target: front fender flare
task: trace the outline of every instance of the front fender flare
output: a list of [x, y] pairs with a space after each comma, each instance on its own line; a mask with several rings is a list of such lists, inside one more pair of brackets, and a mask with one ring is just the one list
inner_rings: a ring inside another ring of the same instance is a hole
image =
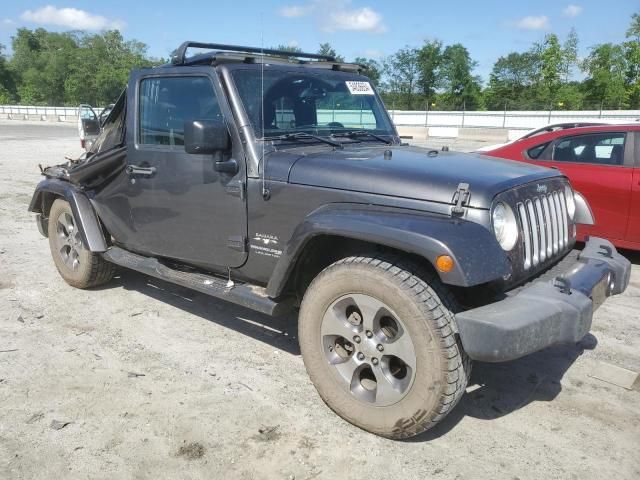
[[70, 205], [84, 244], [91, 252], [105, 252], [108, 247], [99, 221], [96, 213], [89, 199], [86, 194], [66, 181], [48, 178], [42, 181], [38, 184], [34, 193], [28, 209], [31, 212], [35, 212], [45, 216], [49, 213], [43, 209], [46, 201], [51, 199], [51, 196], [64, 198]]
[[497, 242], [493, 234], [480, 224], [452, 217], [402, 209], [358, 204], [329, 204], [311, 213], [295, 230], [276, 265], [267, 287], [267, 294], [275, 299], [281, 295], [298, 259], [311, 239], [320, 235], [327, 235], [361, 240], [382, 245], [423, 257], [434, 265], [437, 257], [444, 254], [450, 255], [455, 261], [454, 269], [449, 273], [438, 272], [443, 283], [465, 287], [477, 285], [501, 278], [510, 273], [511, 269], [507, 256]]

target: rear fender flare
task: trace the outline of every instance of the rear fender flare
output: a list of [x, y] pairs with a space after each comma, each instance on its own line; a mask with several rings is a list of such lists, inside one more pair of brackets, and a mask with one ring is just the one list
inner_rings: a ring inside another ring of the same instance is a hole
[[89, 199], [86, 194], [67, 182], [56, 179], [46, 179], [39, 183], [34, 193], [28, 210], [39, 214], [40, 225], [48, 215], [46, 205], [50, 206], [55, 197], [64, 198], [69, 204], [71, 208], [84, 244], [91, 252], [105, 252], [108, 248], [102, 228], [96, 213]]
[[492, 233], [480, 224], [452, 217], [402, 209], [356, 204], [329, 204], [311, 213], [294, 231], [275, 267], [267, 288], [267, 294], [275, 299], [283, 293], [285, 286], [308, 242], [316, 236], [325, 235], [355, 239], [385, 246], [423, 257], [434, 266], [438, 256], [446, 254], [452, 257], [455, 265], [451, 273], [437, 272], [444, 284], [460, 286], [473, 286], [501, 278], [511, 273], [511, 268], [507, 257]]

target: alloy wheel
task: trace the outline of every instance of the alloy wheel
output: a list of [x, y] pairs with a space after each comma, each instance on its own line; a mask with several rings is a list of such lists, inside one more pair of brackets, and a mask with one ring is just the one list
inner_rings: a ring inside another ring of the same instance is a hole
[[80, 264], [80, 252], [83, 247], [81, 236], [77, 229], [72, 215], [66, 212], [62, 212], [59, 216], [56, 223], [56, 235], [58, 252], [66, 267], [73, 271], [77, 270]]
[[322, 320], [321, 329], [322, 348], [326, 359], [341, 385], [359, 400], [370, 405], [382, 407], [392, 405], [403, 399], [410, 390], [415, 376], [416, 358], [414, 346], [409, 333], [400, 319], [387, 305], [371, 296], [363, 294], [348, 294], [334, 301], [326, 311]]

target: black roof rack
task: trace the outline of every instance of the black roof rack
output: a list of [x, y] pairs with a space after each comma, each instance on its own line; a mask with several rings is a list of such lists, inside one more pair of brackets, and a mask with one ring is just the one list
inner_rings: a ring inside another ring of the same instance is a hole
[[174, 65], [185, 65], [186, 61], [186, 53], [188, 48], [198, 48], [209, 49], [215, 51], [240, 52], [245, 53], [250, 53], [292, 58], [302, 58], [311, 59], [329, 62], [336, 62], [335, 58], [332, 56], [309, 53], [297, 52], [273, 49], [266, 49], [255, 47], [240, 46], [190, 41], [185, 41], [171, 54], [171, 63]]

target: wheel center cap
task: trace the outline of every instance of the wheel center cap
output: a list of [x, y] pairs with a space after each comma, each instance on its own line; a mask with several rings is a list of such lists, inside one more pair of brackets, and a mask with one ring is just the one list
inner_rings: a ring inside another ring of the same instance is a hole
[[360, 350], [364, 353], [367, 358], [371, 358], [377, 356], [379, 356], [379, 352], [377, 350], [377, 343], [371, 339], [364, 339], [361, 345]]

